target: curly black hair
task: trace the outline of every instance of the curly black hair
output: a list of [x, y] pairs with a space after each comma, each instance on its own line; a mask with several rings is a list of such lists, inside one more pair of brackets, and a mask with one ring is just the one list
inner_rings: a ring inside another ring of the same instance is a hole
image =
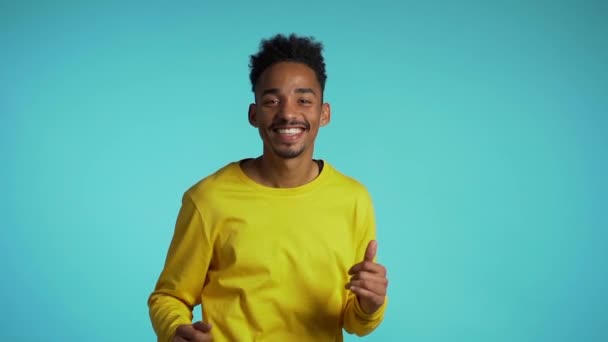
[[256, 85], [260, 76], [267, 68], [276, 63], [281, 62], [297, 62], [305, 64], [314, 70], [322, 91], [324, 90], [327, 77], [325, 67], [324, 58], [322, 54], [323, 47], [322, 43], [315, 40], [314, 37], [303, 37], [292, 33], [287, 37], [282, 34], [278, 34], [268, 39], [263, 39], [260, 44], [258, 53], [250, 56], [250, 79], [252, 87], [252, 91], [255, 92]]

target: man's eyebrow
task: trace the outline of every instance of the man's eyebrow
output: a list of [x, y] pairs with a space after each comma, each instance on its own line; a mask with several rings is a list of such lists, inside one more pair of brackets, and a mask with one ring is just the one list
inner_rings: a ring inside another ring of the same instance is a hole
[[262, 96], [268, 94], [277, 94], [279, 93], [279, 89], [277, 88], [271, 88], [263, 90], [262, 94], [261, 94]]
[[296, 91], [294, 92], [299, 93], [313, 93], [311, 94], [316, 95], [315, 91], [311, 88], [298, 88], [294, 90]]

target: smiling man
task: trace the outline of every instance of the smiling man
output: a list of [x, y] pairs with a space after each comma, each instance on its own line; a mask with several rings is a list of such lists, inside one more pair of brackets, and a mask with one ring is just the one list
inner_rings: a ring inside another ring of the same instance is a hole
[[[343, 341], [343, 330], [362, 336], [371, 333], [382, 321], [386, 306], [387, 279], [386, 269], [375, 261], [377, 248], [374, 212], [369, 193], [361, 183], [341, 173], [325, 160], [313, 158], [315, 140], [320, 128], [328, 124], [331, 116], [330, 106], [323, 98], [326, 75], [321, 43], [309, 37], [277, 35], [261, 43], [259, 52], [251, 57], [250, 78], [255, 99], [248, 112], [249, 123], [259, 131], [263, 144], [263, 155], [233, 162], [201, 180], [185, 192], [164, 267], [148, 302], [152, 325], [160, 341]], [[192, 323], [192, 309], [201, 303], [203, 321]]]

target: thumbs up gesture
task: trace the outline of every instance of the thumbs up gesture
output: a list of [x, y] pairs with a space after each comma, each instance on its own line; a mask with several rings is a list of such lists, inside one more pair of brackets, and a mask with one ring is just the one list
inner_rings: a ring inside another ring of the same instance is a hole
[[388, 283], [385, 267], [374, 262], [377, 250], [377, 241], [373, 240], [368, 243], [363, 261], [351, 267], [348, 273], [351, 275], [350, 282], [346, 284], [346, 288], [349, 289], [355, 293], [361, 307], [367, 314], [371, 314], [377, 311], [384, 303], [386, 295]]

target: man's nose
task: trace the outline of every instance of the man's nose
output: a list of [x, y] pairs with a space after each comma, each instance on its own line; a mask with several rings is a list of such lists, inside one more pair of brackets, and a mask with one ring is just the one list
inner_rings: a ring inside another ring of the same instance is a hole
[[286, 100], [282, 101], [277, 114], [281, 117], [285, 118], [287, 119], [296, 117], [297, 112], [297, 108], [296, 103], [293, 102], [295, 101]]

